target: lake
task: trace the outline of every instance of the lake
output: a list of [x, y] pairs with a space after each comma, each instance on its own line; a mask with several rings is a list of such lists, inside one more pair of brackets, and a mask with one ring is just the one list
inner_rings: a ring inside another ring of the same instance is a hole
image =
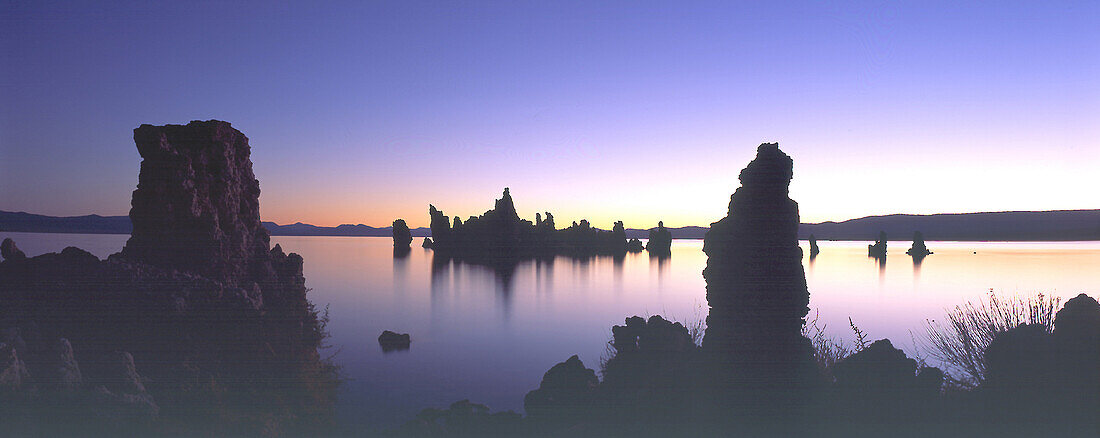
[[[576, 353], [588, 367], [598, 369], [614, 324], [622, 324], [625, 317], [657, 315], [687, 323], [706, 319], [705, 284], [701, 274], [706, 262], [701, 240], [674, 240], [669, 259], [650, 258], [647, 253], [579, 260], [561, 256], [550, 262], [524, 262], [511, 274], [454, 262], [432, 266], [432, 251], [421, 249], [417, 238], [408, 258], [394, 259], [391, 238], [369, 237], [272, 237], [272, 242], [304, 256], [306, 281], [314, 305], [329, 312], [329, 350], [346, 380], [339, 392], [338, 417], [349, 430], [396, 426], [426, 407], [442, 407], [466, 398], [494, 409], [522, 411], [524, 393], [537, 387], [544, 372]], [[866, 242], [823, 242], [819, 257], [803, 260], [811, 296], [811, 312], [831, 335], [852, 342], [848, 317], [873, 340], [887, 338], [911, 355], [918, 351], [912, 340], [923, 333], [926, 320], [943, 318], [945, 310], [966, 302], [984, 299], [991, 290], [1003, 296], [1029, 296], [1039, 292], [1066, 300], [1082, 292], [1099, 297], [1100, 242], [927, 242], [934, 253], [918, 265], [904, 253], [910, 242], [892, 242], [885, 265], [866, 257]], [[0, 239], [11, 236], [29, 257], [75, 245], [103, 258], [121, 249], [128, 235], [0, 233]], [[412, 334], [410, 350], [383, 354], [376, 340], [383, 329]]]

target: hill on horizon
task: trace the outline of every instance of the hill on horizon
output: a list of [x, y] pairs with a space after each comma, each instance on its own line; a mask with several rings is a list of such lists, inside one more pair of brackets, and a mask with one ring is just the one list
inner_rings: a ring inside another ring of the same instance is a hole
[[[886, 232], [889, 240], [903, 241], [911, 239], [914, 231], [921, 231], [928, 241], [1087, 241], [1100, 240], [1100, 209], [1093, 210], [1015, 211], [1001, 212], [949, 213], [925, 215], [899, 214], [863, 217], [839, 222], [802, 223], [799, 228], [798, 239], [806, 239], [812, 234], [819, 240], [850, 240], [865, 241], [874, 240], [880, 231]], [[0, 211], [0, 231], [20, 232], [99, 234], [130, 234], [131, 226], [129, 216], [107, 216], [93, 215], [58, 217], [19, 212]], [[279, 225], [273, 222], [261, 222], [272, 236], [311, 236], [392, 237], [392, 227], [373, 227], [362, 224], [344, 224], [334, 227], [325, 227], [302, 223]], [[674, 239], [702, 239], [710, 227], [686, 226], [669, 229]], [[626, 228], [627, 238], [647, 239], [649, 229]], [[425, 226], [410, 230], [413, 237], [431, 237], [430, 229]]]

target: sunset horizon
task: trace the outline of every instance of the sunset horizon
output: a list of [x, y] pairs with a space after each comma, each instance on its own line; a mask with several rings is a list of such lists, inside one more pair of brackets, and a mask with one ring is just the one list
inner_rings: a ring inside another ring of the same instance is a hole
[[705, 225], [725, 215], [722, 202], [736, 186], [736, 173], [761, 142], [777, 142], [797, 160], [791, 190], [805, 222], [833, 221], [881, 214], [1098, 208], [1096, 203], [1074, 195], [1070, 188], [1100, 186], [1100, 126], [1093, 122], [1100, 110], [1099, 62], [1100, 42], [1087, 36], [1096, 5], [1067, 3], [1057, 6], [874, 5], [869, 7], [703, 4], [687, 7], [525, 4], [511, 9], [483, 5], [438, 9], [425, 5], [348, 4], [341, 14], [294, 5], [256, 11], [240, 3], [216, 9], [139, 3], [53, 9], [15, 2], [7, 5], [1, 35], [9, 42], [0, 76], [0, 94], [8, 103], [0, 114], [0, 210], [63, 216], [87, 214], [125, 215], [140, 159], [130, 145], [131, 130], [142, 124], [185, 124], [192, 120], [223, 119], [249, 135], [262, 192], [264, 221], [384, 226], [401, 217], [412, 226], [426, 226], [429, 203], [461, 217], [482, 214], [505, 186], [513, 189], [522, 217], [549, 210], [564, 221], [587, 219], [603, 229], [620, 219], [635, 227]]

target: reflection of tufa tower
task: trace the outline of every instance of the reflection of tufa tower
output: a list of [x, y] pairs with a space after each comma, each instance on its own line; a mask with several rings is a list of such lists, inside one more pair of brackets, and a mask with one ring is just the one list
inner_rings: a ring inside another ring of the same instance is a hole
[[703, 348], [715, 362], [718, 383], [765, 384], [799, 381], [813, 361], [813, 353], [808, 340], [800, 334], [808, 311], [809, 296], [797, 238], [799, 219], [797, 203], [788, 197], [788, 188], [792, 175], [792, 160], [773, 143], [759, 145], [756, 158], [740, 173], [741, 186], [732, 196], [727, 217], [713, 223], [705, 237], [704, 250], [709, 259], [703, 273], [707, 284], [707, 298], [710, 308]]

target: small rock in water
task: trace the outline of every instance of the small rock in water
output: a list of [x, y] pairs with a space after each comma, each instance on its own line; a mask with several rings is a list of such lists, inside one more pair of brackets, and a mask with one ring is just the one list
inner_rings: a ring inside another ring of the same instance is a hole
[[400, 350], [406, 350], [410, 348], [411, 339], [409, 334], [400, 334], [387, 330], [378, 337], [378, 341], [384, 352], [388, 352]]

